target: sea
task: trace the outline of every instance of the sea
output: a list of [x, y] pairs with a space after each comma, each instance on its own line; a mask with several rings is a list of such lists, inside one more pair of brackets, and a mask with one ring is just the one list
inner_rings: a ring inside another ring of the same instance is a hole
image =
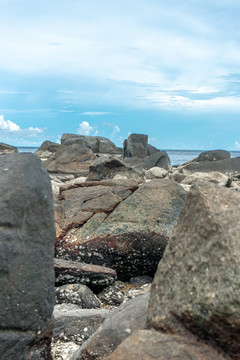
[[[201, 152], [205, 151], [207, 150], [178, 150], [160, 149], [166, 151], [170, 159], [172, 167], [173, 166], [175, 166], [183, 164], [192, 159], [196, 158]], [[28, 152], [33, 153], [39, 148], [35, 147], [29, 147], [19, 146], [17, 150], [21, 153]], [[240, 151], [233, 151], [229, 150], [230, 154], [231, 152], [232, 157], [239, 157], [240, 155]]]

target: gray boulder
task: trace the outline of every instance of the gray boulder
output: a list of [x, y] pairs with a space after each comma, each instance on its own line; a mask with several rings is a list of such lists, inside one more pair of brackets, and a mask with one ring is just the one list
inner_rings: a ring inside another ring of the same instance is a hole
[[0, 299], [0, 356], [1, 360], [19, 359], [20, 353], [23, 359], [42, 359], [42, 355], [51, 360], [49, 344], [51, 340], [51, 320], [54, 302], [54, 271], [53, 262], [55, 235], [51, 186], [49, 177], [40, 160], [34, 154], [18, 154], [14, 155], [5, 155], [0, 158], [0, 223], [0, 286], [1, 290]]
[[89, 147], [85, 147], [80, 144], [75, 144], [67, 146], [61, 148], [54, 153], [53, 156], [46, 160], [44, 164], [48, 172], [52, 173], [75, 174], [79, 176], [87, 176], [89, 169], [89, 167], [94, 159], [94, 155], [92, 151]]
[[117, 148], [113, 142], [108, 139], [104, 137], [92, 136], [79, 135], [71, 134], [63, 134], [61, 140], [61, 144], [67, 146], [75, 144], [79, 144], [83, 147], [87, 147], [91, 149], [94, 153], [109, 154], [121, 154], [122, 150], [122, 149]]
[[148, 154], [148, 137], [147, 135], [137, 134], [131, 134], [128, 138], [128, 139], [124, 141], [124, 145], [123, 156], [125, 158], [145, 158]]
[[35, 155], [36, 155], [42, 159], [46, 159], [50, 157], [58, 150], [62, 148], [63, 148], [63, 146], [59, 144], [49, 141], [44, 141], [40, 147], [39, 147], [37, 151], [35, 151]]
[[240, 214], [239, 210], [240, 194], [234, 193], [230, 190], [210, 183], [206, 184], [202, 183], [193, 186], [189, 194], [172, 237], [160, 263], [152, 285], [148, 315], [148, 326], [164, 332], [186, 336], [192, 333], [198, 337], [216, 345], [235, 359], [240, 359], [240, 303], [239, 299], [240, 273], [239, 261], [240, 255], [239, 239], [240, 235]]
[[234, 175], [240, 173], [240, 157], [235, 157], [237, 158], [230, 158], [222, 160], [207, 162], [190, 162], [186, 165], [181, 166], [177, 168], [179, 172], [186, 175], [190, 174], [194, 172], [217, 172]]
[[101, 360], [111, 353], [121, 342], [135, 331], [146, 327], [146, 317], [149, 295], [142, 295], [123, 304], [109, 315], [102, 325], [98, 329], [76, 352], [71, 358], [71, 360], [94, 360], [96, 359]]
[[135, 166], [135, 169], [142, 170], [142, 169], [147, 170], [152, 169], [150, 168], [157, 167], [162, 168], [168, 171], [171, 170], [171, 163], [168, 154], [164, 151], [159, 151], [145, 158], [144, 161], [143, 161], [139, 163]]
[[84, 309], [90, 309], [99, 308], [101, 304], [99, 300], [94, 294], [86, 285], [78, 284], [67, 284], [56, 288], [55, 295], [56, 293], [56, 304], [68, 303], [69, 304], [75, 304]]
[[194, 158], [194, 162], [206, 162], [217, 161], [226, 159], [230, 159], [231, 157], [231, 156], [230, 152], [223, 150], [215, 150], [211, 151], [207, 151], [203, 152], [195, 159]]
[[12, 154], [17, 153], [18, 153], [18, 149], [15, 147], [4, 143], [0, 143], [0, 155]]

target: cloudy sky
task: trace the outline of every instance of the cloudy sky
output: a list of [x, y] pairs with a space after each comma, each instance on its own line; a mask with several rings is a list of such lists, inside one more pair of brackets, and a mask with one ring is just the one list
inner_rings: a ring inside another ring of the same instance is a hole
[[39, 146], [44, 140], [59, 141], [63, 133], [73, 133], [106, 136], [120, 146], [129, 133], [148, 133], [150, 143], [162, 149], [240, 149], [240, 0], [115, 0], [40, 0], [0, 0], [0, 141], [14, 145]]

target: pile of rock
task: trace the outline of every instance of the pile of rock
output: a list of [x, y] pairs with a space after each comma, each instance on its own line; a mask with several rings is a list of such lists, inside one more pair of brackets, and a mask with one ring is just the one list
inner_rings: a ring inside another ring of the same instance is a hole
[[[1, 315], [0, 330], [0, 357], [4, 360], [20, 358], [25, 359], [73, 360], [168, 359], [177, 357], [183, 359], [240, 359], [240, 340], [239, 263], [240, 254], [238, 245], [240, 218], [239, 212], [240, 194], [235, 190], [239, 190], [240, 168], [239, 158], [232, 159], [229, 153], [224, 151], [204, 152], [196, 159], [178, 167], [172, 168], [167, 154], [149, 145], [147, 135], [133, 134], [124, 142], [123, 150], [118, 148], [107, 138], [63, 134], [61, 144], [46, 142], [36, 152], [50, 175], [53, 193], [53, 204], [49, 178], [40, 161], [33, 154], [5, 155], [0, 158], [1, 174], [0, 190], [2, 197], [0, 254], [2, 270], [0, 280], [3, 295], [0, 300]], [[53, 313], [54, 297], [53, 270], [55, 270], [55, 308]], [[56, 237], [54, 228], [53, 211], [55, 215]], [[56, 253], [53, 257], [53, 243]], [[49, 347], [52, 340], [52, 353]]]

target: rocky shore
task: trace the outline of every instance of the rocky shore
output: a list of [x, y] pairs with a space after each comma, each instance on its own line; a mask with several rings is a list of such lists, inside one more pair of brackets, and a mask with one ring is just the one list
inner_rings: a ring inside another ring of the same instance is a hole
[[0, 228], [0, 360], [18, 359], [23, 360], [108, 360], [171, 359], [216, 360], [229, 359], [240, 360], [240, 266], [240, 158], [232, 158], [229, 152], [222, 150], [203, 152], [195, 159], [176, 167], [172, 167], [167, 153], [148, 144], [148, 135], [132, 134], [124, 141], [123, 148], [118, 148], [107, 138], [67, 134], [63, 134], [60, 145], [46, 140], [34, 154], [17, 154], [17, 148], [0, 143], [0, 210], [1, 223]]

